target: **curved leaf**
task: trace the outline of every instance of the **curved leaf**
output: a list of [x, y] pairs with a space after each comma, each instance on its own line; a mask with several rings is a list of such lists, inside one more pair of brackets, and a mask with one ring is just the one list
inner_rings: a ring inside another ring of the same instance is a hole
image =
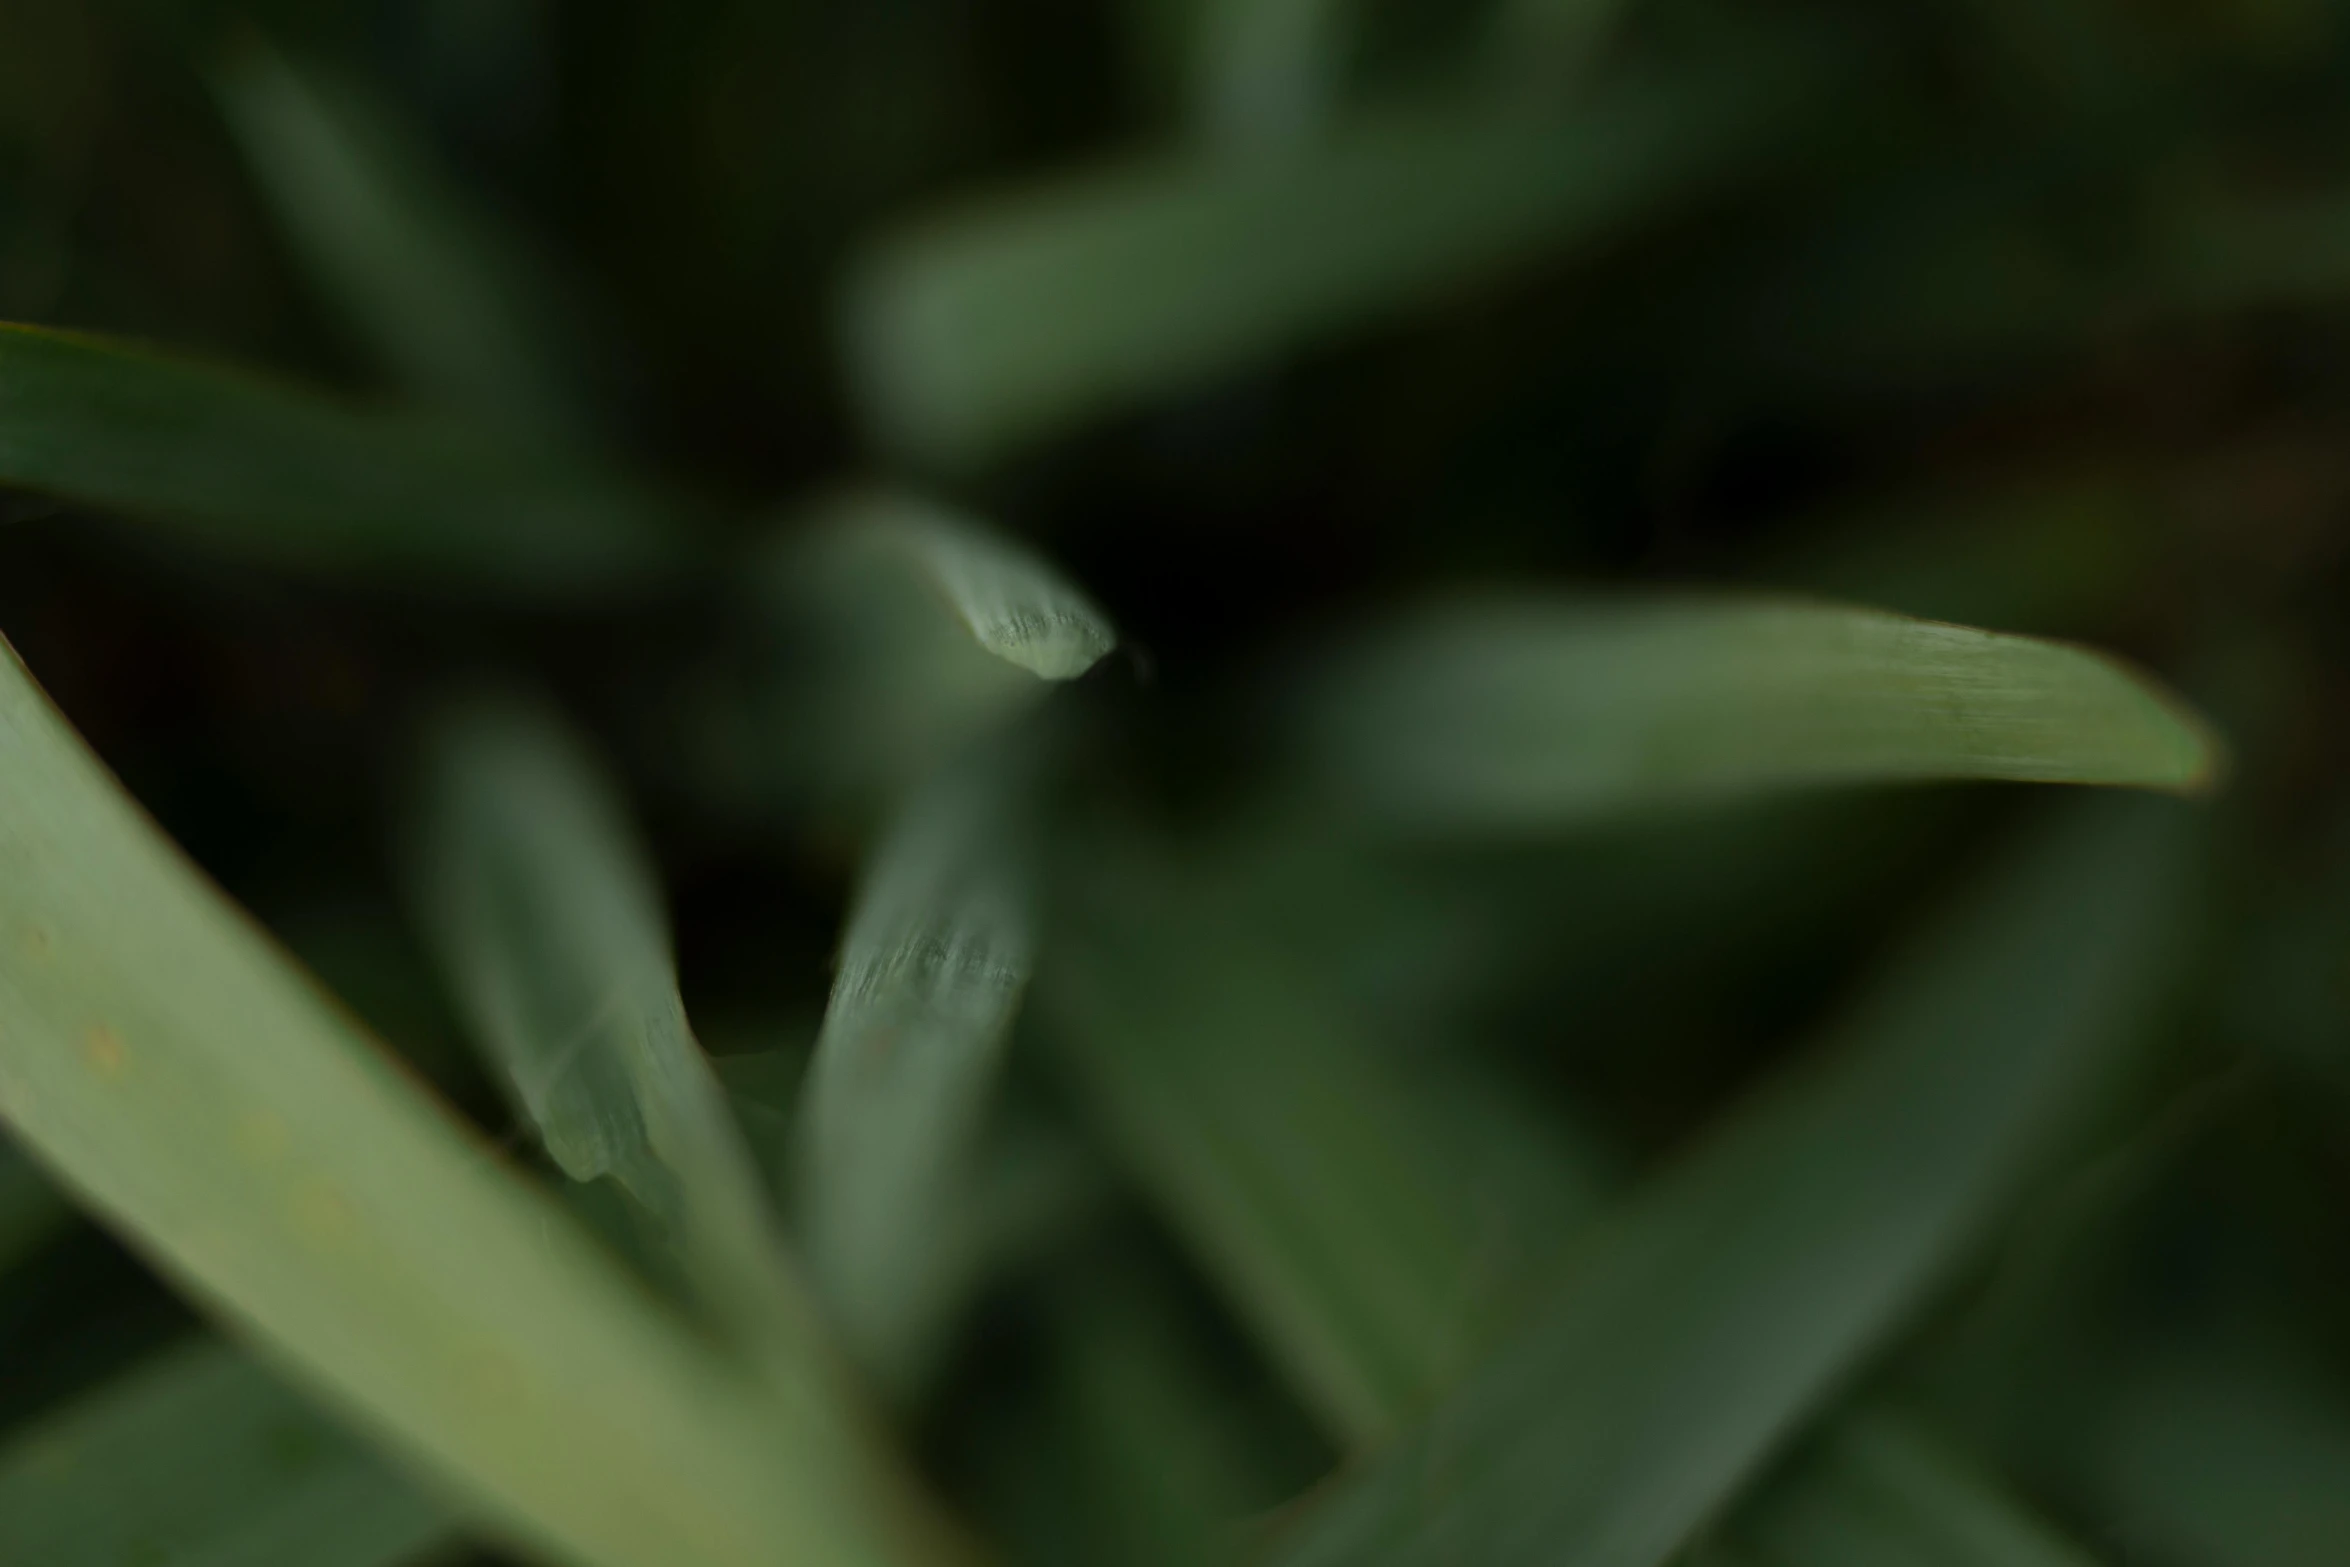
[[2177, 698], [2122, 662], [2085, 649], [1861, 609], [1760, 596], [1724, 594], [1618, 599], [1524, 599], [1452, 606], [1418, 615], [1342, 653], [1311, 682], [1297, 714], [1316, 784], [1391, 821], [1462, 827], [1535, 827], [1766, 789], [1911, 779], [1995, 779], [2130, 785], [2190, 794], [2208, 787], [2220, 763], [2216, 739]]
[[790, 1402], [659, 1310], [540, 1192], [515, 1176], [256, 932], [126, 799], [11, 657], [0, 659], [0, 1031], [0, 1112], [23, 1143], [84, 1201], [210, 1309], [237, 1321], [312, 1390], [468, 1501], [488, 1526], [558, 1560], [598, 1567], [767, 1567], [780, 1558], [881, 1564], [937, 1559], [924, 1506], [855, 1435], [813, 1370]]

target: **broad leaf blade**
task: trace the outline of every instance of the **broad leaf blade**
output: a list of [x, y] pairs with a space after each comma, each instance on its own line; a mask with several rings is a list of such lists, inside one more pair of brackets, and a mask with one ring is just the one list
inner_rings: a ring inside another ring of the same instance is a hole
[[790, 1276], [751, 1156], [739, 1140], [722, 1088], [692, 1035], [679, 997], [659, 890], [622, 807], [588, 751], [551, 713], [520, 699], [486, 697], [448, 708], [431, 736], [414, 837], [413, 876], [426, 930], [470, 1022], [557, 1162], [575, 1181], [614, 1177], [651, 1215], [710, 1299], [755, 1344], [771, 1349], [799, 1336], [798, 1355], [808, 1356], [806, 1309]]
[[561, 370], [566, 357], [550, 341], [517, 247], [435, 169], [427, 152], [352, 84], [297, 62], [254, 38], [234, 49], [218, 77], [220, 101], [246, 160], [310, 278], [379, 362], [425, 400], [550, 434], [578, 433], [588, 425]]
[[1342, 1480], [1276, 1552], [1283, 1564], [1529, 1562], [1647, 1567], [1666, 1561], [1963, 1257], [2138, 1027], [2159, 987], [2181, 887], [2185, 835], [2174, 809], [2142, 804], [2082, 814], [2005, 867], [1881, 985], [1814, 1068], [1781, 1082], [1584, 1246], [1538, 1316], [1427, 1420], [1376, 1463]]
[[1568, 114], [1530, 116], [1509, 105], [1467, 102], [1425, 106], [1336, 128], [1281, 157], [1235, 159], [1203, 154], [1138, 160], [945, 217], [870, 256], [854, 277], [845, 321], [852, 369], [879, 437], [915, 459], [970, 463], [1088, 417], [1194, 386], [1580, 248], [1591, 248], [1712, 179], [1768, 154], [1818, 101], [1825, 63], [1812, 52], [1747, 54], [1735, 66], [1626, 85]]
[[935, 1348], [961, 1244], [952, 1231], [972, 1145], [1031, 966], [1035, 915], [1022, 834], [1020, 780], [1002, 759], [991, 757], [950, 773], [916, 798], [883, 838], [857, 896], [801, 1107], [801, 1204], [811, 1262], [844, 1331], [882, 1377], [902, 1387], [918, 1376]]
[[242, 1353], [217, 1340], [202, 1339], [167, 1352], [16, 1436], [0, 1452], [0, 1559], [53, 1567], [114, 1567], [133, 1561], [157, 1567], [399, 1567], [444, 1555], [461, 1541], [452, 1515]]
[[469, 1501], [488, 1526], [558, 1560], [602, 1567], [765, 1567], [779, 1557], [865, 1563], [935, 1560], [925, 1509], [855, 1434], [813, 1367], [790, 1404], [653, 1307], [545, 1196], [515, 1177], [253, 930], [141, 816], [9, 657], [0, 671], [0, 1055], [0, 1109], [21, 1141], [84, 1200], [211, 1309], [238, 1320], [313, 1390]]
[[674, 576], [696, 559], [690, 518], [672, 503], [585, 461], [422, 418], [368, 411], [268, 379], [97, 338], [0, 323], [0, 482], [150, 521], [221, 553], [309, 569], [458, 584], [486, 584], [545, 596], [618, 591]]
[[1393, 822], [1458, 827], [1539, 827], [1695, 800], [1807, 785], [1950, 778], [2120, 784], [2191, 794], [2208, 786], [2218, 766], [2218, 744], [2185, 706], [2146, 676], [2090, 650], [1861, 609], [1729, 593], [1628, 600], [1511, 600], [1428, 611], [1359, 644], [1322, 669], [1299, 708], [1316, 783]]

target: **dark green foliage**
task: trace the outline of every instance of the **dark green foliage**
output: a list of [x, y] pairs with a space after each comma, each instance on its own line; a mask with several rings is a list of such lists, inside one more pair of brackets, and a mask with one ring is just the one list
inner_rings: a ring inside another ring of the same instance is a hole
[[1786, 0], [981, 0], [852, 5], [11, 1], [0, 26], [0, 634], [0, 936], [0, 1562], [91, 1567], [961, 1567], [1454, 1567], [2317, 1567], [2350, 1552], [2350, 877], [2342, 608], [2350, 591], [2350, 14], [2326, 0]]

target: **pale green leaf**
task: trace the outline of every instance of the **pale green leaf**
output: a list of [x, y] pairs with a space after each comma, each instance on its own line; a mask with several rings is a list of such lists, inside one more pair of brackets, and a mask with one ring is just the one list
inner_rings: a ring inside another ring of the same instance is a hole
[[236, 1320], [309, 1388], [470, 1505], [486, 1527], [555, 1560], [591, 1567], [771, 1567], [778, 1559], [881, 1564], [936, 1560], [935, 1527], [920, 1498], [882, 1463], [813, 1367], [790, 1400], [652, 1305], [544, 1194], [517, 1177], [258, 934], [126, 799], [12, 658], [0, 662], [0, 1052], [0, 1113], [39, 1160], [207, 1308]]
[[2123, 662], [2079, 647], [1828, 604], [1727, 593], [1644, 598], [1518, 599], [1459, 604], [1421, 613], [1359, 642], [1318, 672], [1298, 710], [1316, 784], [1397, 823], [1530, 828], [1789, 786], [1955, 778], [2117, 784], [2188, 793], [2208, 787], [2218, 766], [2218, 743], [2183, 703]]
[[254, 37], [234, 48], [218, 76], [219, 95], [230, 129], [311, 281], [380, 363], [425, 400], [549, 434], [581, 433], [588, 425], [561, 369], [565, 357], [545, 338], [543, 284], [529, 276], [516, 243], [453, 187], [423, 147], [354, 84], [293, 60]]
[[1035, 918], [1025, 856], [1019, 778], [997, 757], [950, 771], [912, 801], [885, 835], [859, 888], [801, 1106], [801, 1212], [811, 1264], [844, 1332], [878, 1374], [900, 1386], [916, 1377], [935, 1350], [959, 1242], [952, 1229], [973, 1143], [1030, 970]]
[[397, 1567], [446, 1557], [461, 1542], [454, 1516], [242, 1352], [207, 1337], [165, 1352], [15, 1436], [0, 1451], [0, 1560], [54, 1567]]
[[642, 1204], [716, 1307], [754, 1344], [799, 1359], [809, 1355], [807, 1309], [791, 1276], [754, 1162], [740, 1141], [721, 1086], [692, 1035], [679, 997], [659, 888], [620, 802], [589, 752], [551, 712], [520, 698], [480, 697], [445, 709], [429, 738], [413, 836], [412, 875], [421, 921], [471, 1025], [558, 1164], [577, 1182], [612, 1176]]
[[1091, 599], [1033, 551], [953, 511], [911, 496], [881, 492], [842, 498], [827, 516], [825, 547], [845, 555], [894, 563], [940, 594], [980, 647], [1044, 680], [1068, 680], [1084, 673], [1116, 646], [1115, 630]]
[[2178, 912], [2188, 838], [2176, 807], [2097, 804], [2001, 868], [1879, 985], [1813, 1064], [1779, 1082], [1586, 1241], [1515, 1337], [1383, 1457], [1341, 1479], [1286, 1536], [1275, 1558], [1290, 1567], [1475, 1562], [1655, 1567], [1669, 1559], [1963, 1261], [2148, 1018], [2161, 987]]
[[218, 553], [308, 569], [392, 576], [424, 583], [483, 584], [548, 596], [635, 589], [676, 575], [697, 557], [691, 518], [671, 502], [588, 461], [421, 417], [373, 411], [265, 378], [94, 337], [0, 323], [0, 482], [154, 523]]
[[852, 367], [870, 424], [891, 448], [932, 463], [972, 462], [1092, 416], [1186, 389], [1607, 240], [1708, 182], [1770, 154], [1820, 101], [1825, 61], [1812, 51], [1764, 52], [1668, 79], [1627, 83], [1564, 113], [1530, 114], [1507, 102], [1447, 102], [1395, 109], [1332, 129], [1279, 157], [1232, 158], [1206, 151], [1136, 158], [1042, 188], [982, 201], [909, 232], [868, 257], [853, 276], [845, 323]]

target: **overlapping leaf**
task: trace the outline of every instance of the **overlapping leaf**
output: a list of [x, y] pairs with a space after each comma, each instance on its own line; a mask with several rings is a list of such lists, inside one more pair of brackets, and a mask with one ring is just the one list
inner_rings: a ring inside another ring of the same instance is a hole
[[2183, 827], [2173, 808], [2141, 805], [2081, 814], [2000, 871], [1880, 985], [1813, 1068], [1779, 1084], [1590, 1239], [1516, 1337], [1382, 1459], [1341, 1481], [1289, 1534], [1276, 1558], [1286, 1564], [1488, 1562], [1663, 1563], [1954, 1268], [2145, 1018], [2159, 988], [2182, 887]]
[[10, 657], [0, 667], [0, 938], [0, 1112], [39, 1159], [207, 1308], [234, 1318], [323, 1399], [399, 1449], [498, 1533], [586, 1567], [749, 1567], [787, 1556], [852, 1563], [932, 1560], [925, 1508], [855, 1435], [811, 1367], [792, 1401], [659, 1311], [553, 1204], [506, 1168], [371, 1043], [215, 892], [129, 803]]
[[201, 1339], [168, 1351], [13, 1438], [0, 1452], [0, 1559], [58, 1567], [115, 1567], [133, 1561], [157, 1567], [411, 1567], [446, 1556], [462, 1541], [451, 1513], [246, 1356], [217, 1340]]

